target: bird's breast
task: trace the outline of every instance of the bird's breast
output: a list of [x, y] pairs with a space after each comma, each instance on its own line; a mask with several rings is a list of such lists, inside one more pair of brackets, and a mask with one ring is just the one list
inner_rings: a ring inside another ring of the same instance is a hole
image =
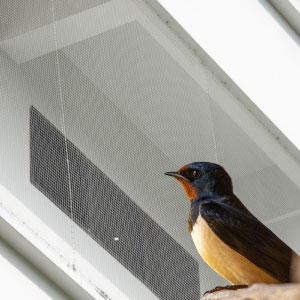
[[279, 282], [263, 270], [258, 267], [253, 263], [223, 242], [212, 230], [204, 219], [199, 216], [194, 224], [191, 232], [192, 238], [197, 249], [197, 250], [205, 262], [224, 278], [233, 284], [251, 284], [256, 282], [273, 283], [277, 283]]

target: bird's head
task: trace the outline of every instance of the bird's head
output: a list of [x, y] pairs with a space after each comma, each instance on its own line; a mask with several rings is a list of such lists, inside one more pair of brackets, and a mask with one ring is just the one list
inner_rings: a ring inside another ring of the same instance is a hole
[[178, 171], [174, 172], [166, 172], [165, 175], [171, 176], [176, 178], [182, 185], [187, 196], [190, 201], [201, 198], [201, 196], [207, 194], [212, 193], [220, 195], [228, 195], [232, 193], [232, 183], [230, 177], [224, 169], [224, 168], [219, 165], [213, 163], [207, 162], [194, 162], [181, 167]]

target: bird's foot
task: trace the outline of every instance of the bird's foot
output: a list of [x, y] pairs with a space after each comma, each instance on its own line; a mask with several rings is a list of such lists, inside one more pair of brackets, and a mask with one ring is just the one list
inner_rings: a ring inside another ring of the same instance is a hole
[[225, 286], [218, 286], [213, 289], [208, 291], [204, 293], [204, 295], [209, 294], [220, 291], [225, 290], [236, 290], [244, 288], [246, 288], [249, 286], [247, 285], [229, 285]]

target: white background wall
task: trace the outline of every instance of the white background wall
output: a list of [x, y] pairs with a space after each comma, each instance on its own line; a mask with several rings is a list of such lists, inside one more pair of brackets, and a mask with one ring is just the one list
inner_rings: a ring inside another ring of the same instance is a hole
[[250, 98], [299, 149], [300, 147], [300, 135], [299, 131], [300, 125], [299, 111], [300, 107], [300, 90], [299, 86], [300, 70], [300, 53], [299, 49], [300, 41], [299, 37], [285, 22], [270, 5], [266, 0], [247, 1], [233, 0], [192, 0], [186, 1], [158, 0], [169, 12], [199, 44], [220, 66]]

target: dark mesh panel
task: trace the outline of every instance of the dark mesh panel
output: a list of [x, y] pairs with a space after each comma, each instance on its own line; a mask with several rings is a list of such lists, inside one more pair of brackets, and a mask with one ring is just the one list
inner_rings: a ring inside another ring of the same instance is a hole
[[63, 135], [35, 109], [31, 106], [30, 115], [30, 181], [65, 213], [70, 217], [70, 203], [67, 168], [65, 143]]
[[[67, 142], [70, 165], [70, 176], [71, 184], [73, 217], [75, 222], [140, 280], [155, 294], [160, 298], [167, 300], [200, 299], [199, 272], [198, 262], [125, 194], [122, 190], [89, 160], [69, 141]], [[69, 216], [71, 215], [65, 147], [65, 141], [63, 135], [32, 106], [30, 115], [31, 133], [31, 182], [55, 204]], [[114, 237], [118, 237], [117, 242]]]

